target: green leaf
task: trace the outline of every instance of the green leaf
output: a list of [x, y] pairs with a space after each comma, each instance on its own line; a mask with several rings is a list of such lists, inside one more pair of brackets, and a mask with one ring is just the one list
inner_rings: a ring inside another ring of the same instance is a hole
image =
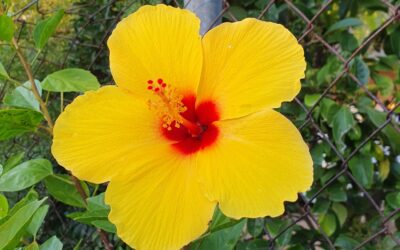
[[340, 107], [332, 100], [327, 98], [323, 98], [321, 101], [321, 110], [320, 108], [321, 116], [325, 119], [323, 120], [327, 121], [330, 125], [333, 120], [334, 116], [339, 109]]
[[20, 152], [18, 153], [13, 155], [9, 158], [6, 161], [4, 165], [4, 173], [10, 170], [14, 167], [18, 165], [23, 159], [25, 155], [25, 152]]
[[399, 27], [389, 36], [390, 40], [390, 43], [393, 51], [399, 59], [400, 57], [400, 27]]
[[378, 176], [381, 182], [385, 181], [389, 175], [390, 171], [390, 163], [389, 159], [385, 159], [385, 160], [379, 162], [378, 166], [379, 174]]
[[258, 239], [251, 240], [247, 240], [243, 242], [241, 241], [235, 246], [235, 250], [260, 250], [269, 249], [270, 247], [269, 242], [263, 239], [256, 238]]
[[235, 220], [228, 217], [223, 214], [219, 208], [220, 207], [217, 207], [214, 212], [212, 220], [209, 231], [211, 232], [215, 232], [227, 228], [231, 227], [241, 222], [243, 220]]
[[103, 230], [110, 233], [116, 233], [116, 229], [115, 225], [110, 222], [107, 220], [95, 220], [90, 223], [95, 226], [95, 227]]
[[33, 241], [35, 242], [33, 242], [27, 246], [22, 249], [26, 250], [39, 250], [39, 244], [38, 246], [37, 242]]
[[329, 33], [338, 30], [344, 29], [355, 26], [359, 26], [363, 24], [361, 20], [357, 18], [345, 18], [335, 23], [329, 27], [326, 33]]
[[[398, 154], [400, 153], [400, 133], [397, 132], [391, 125], [392, 124], [389, 124], [382, 129], [382, 133], [387, 137], [387, 139], [395, 153]], [[386, 114], [382, 112], [380, 112], [372, 108], [368, 108], [367, 110], [367, 114], [369, 118], [376, 127], [378, 127], [385, 123], [386, 119]]]
[[104, 203], [104, 193], [100, 194], [96, 196], [90, 197], [87, 200], [87, 210], [83, 212], [77, 212], [68, 214], [67, 217], [80, 222], [88, 224], [92, 224], [93, 221], [103, 220], [107, 220], [109, 212], [110, 212], [110, 207]]
[[29, 160], [17, 166], [11, 170], [7, 172], [0, 177], [0, 191], [6, 192], [10, 192], [22, 190], [35, 184], [52, 173], [52, 166], [50, 162], [45, 159], [38, 158], [38, 159]]
[[1, 62], [0, 63], [0, 79], [2, 78], [9, 79], [9, 76], [6, 70]]
[[261, 234], [261, 233], [263, 229], [264, 222], [262, 218], [257, 218], [259, 219], [248, 219], [247, 224], [247, 229], [250, 234], [254, 237], [256, 237]]
[[311, 107], [315, 105], [316, 102], [320, 97], [322, 95], [318, 94], [306, 94], [304, 100], [304, 102], [307, 107]]
[[9, 41], [11, 41], [13, 37], [15, 29], [15, 26], [13, 21], [11, 17], [4, 15], [0, 15], [0, 40]]
[[55, 236], [53, 236], [50, 238], [39, 247], [40, 250], [62, 250], [63, 246], [62, 242]]
[[48, 211], [49, 207], [48, 205], [43, 205], [45, 206], [42, 206], [36, 211], [31, 220], [26, 230], [26, 231], [36, 239], [36, 235], [39, 229], [43, 222]]
[[241, 220], [240, 222], [231, 227], [226, 228], [210, 233], [196, 241], [190, 245], [190, 249], [197, 250], [207, 250], [211, 249], [228, 250], [233, 250], [240, 237], [243, 229], [246, 223], [246, 220]]
[[332, 127], [333, 133], [333, 137], [337, 145], [339, 150], [343, 151], [346, 147], [346, 145], [343, 141], [343, 137], [356, 123], [354, 119], [352, 114], [348, 108], [344, 106], [341, 106], [339, 110], [336, 113], [330, 125]]
[[400, 193], [398, 192], [393, 192], [386, 195], [385, 199], [387, 203], [392, 209], [396, 209], [400, 207]]
[[0, 194], [0, 219], [5, 218], [3, 217], [7, 216], [9, 208], [8, 202], [6, 197], [2, 194]]
[[[47, 190], [49, 194], [57, 200], [71, 206], [79, 207], [84, 208], [85, 204], [80, 195], [76, 189], [74, 184], [69, 175], [53, 174], [55, 175], [50, 175], [45, 178], [44, 181]], [[82, 186], [87, 193], [88, 191], [87, 185], [81, 182]]]
[[336, 246], [341, 248], [345, 250], [349, 250], [356, 249], [354, 248], [360, 244], [361, 243], [347, 235], [341, 234], [336, 240], [334, 244]]
[[5, 110], [0, 110], [0, 141], [4, 140], [23, 134], [27, 132], [33, 132], [42, 120], [43, 118], [42, 114], [36, 111], [25, 109], [9, 109]]
[[42, 49], [44, 47], [48, 40], [54, 33], [61, 20], [64, 15], [64, 10], [60, 9], [52, 16], [48, 18], [37, 23], [34, 29], [33, 34], [33, 38], [35, 43], [35, 47], [38, 49]]
[[[230, 6], [229, 11], [237, 20], [241, 20], [246, 18], [247, 16], [247, 11], [243, 8], [239, 6], [235, 5], [231, 5], [233, 6]], [[231, 16], [227, 14], [225, 15], [227, 18], [231, 18]]]
[[322, 230], [329, 236], [331, 236], [336, 230], [337, 225], [336, 224], [336, 217], [335, 215], [331, 213], [327, 213], [322, 217], [320, 219], [320, 225]]
[[394, 94], [394, 85], [393, 81], [390, 77], [383, 75], [379, 74], [375, 74], [374, 73], [373, 78], [381, 94], [385, 97], [387, 97]]
[[110, 209], [109, 205], [105, 204], [104, 199], [105, 201], [105, 194], [103, 191], [103, 193], [87, 198], [87, 203], [89, 212], [90, 211], [95, 211], [108, 210]]
[[37, 210], [42, 204], [46, 198], [39, 201], [34, 201], [29, 203], [22, 207], [12, 216], [6, 221], [0, 225], [0, 249], [3, 249], [9, 245], [19, 233], [22, 228], [27, 224]]
[[368, 189], [371, 188], [373, 181], [374, 168], [370, 158], [370, 156], [361, 156], [355, 155], [349, 162], [349, 167], [351, 171], [351, 172], [357, 181], [363, 186]]
[[[11, 92], [5, 95], [3, 102], [6, 105], [23, 108], [26, 108], [41, 112], [39, 103], [35, 97], [35, 96], [31, 90], [31, 83], [28, 81], [23, 84], [23, 85], [16, 88]], [[39, 81], [35, 79], [35, 83], [38, 90], [41, 95], [41, 86]]]
[[354, 35], [346, 31], [343, 31], [339, 36], [339, 38], [340, 44], [343, 50], [351, 52], [355, 50], [359, 45], [358, 41]]
[[360, 58], [362, 57], [356, 57], [352, 63], [352, 67], [351, 68], [358, 80], [363, 84], [367, 84], [369, 80], [370, 75], [370, 71], [367, 64]]
[[30, 189], [26, 195], [11, 208], [7, 217], [10, 216], [14, 215], [20, 208], [33, 201], [37, 200], [39, 196], [38, 196], [37, 192], [33, 189]]
[[64, 69], [53, 73], [49, 75], [43, 80], [42, 84], [42, 88], [48, 91], [59, 92], [84, 92], [90, 90], [94, 90], [99, 89], [100, 85], [97, 79], [93, 74], [86, 70], [75, 68], [67, 68], [69, 69]]
[[332, 208], [332, 209], [335, 213], [339, 221], [341, 227], [344, 224], [347, 218], [348, 214], [346, 207], [339, 203], [333, 203]]
[[343, 188], [343, 186], [337, 183], [330, 185], [327, 189], [329, 196], [330, 200], [333, 201], [339, 202], [343, 202], [347, 201], [347, 195]]
[[313, 213], [315, 213], [321, 215], [325, 214], [328, 210], [331, 204], [331, 201], [328, 200], [323, 198], [318, 198], [315, 203], [313, 207], [312, 208]]
[[[266, 218], [265, 223], [265, 225], [269, 233], [270, 233], [271, 237], [275, 237], [279, 234], [288, 226], [290, 222], [286, 220], [283, 220], [279, 218]], [[296, 227], [290, 227], [290, 228], [280, 235], [277, 239], [277, 243], [281, 246], [287, 246], [290, 241], [292, 237], [292, 233], [295, 228]]]

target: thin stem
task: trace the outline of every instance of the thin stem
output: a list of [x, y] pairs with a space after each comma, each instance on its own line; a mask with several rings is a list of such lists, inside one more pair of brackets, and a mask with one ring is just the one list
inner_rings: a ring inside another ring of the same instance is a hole
[[51, 117], [45, 104], [41, 98], [35, 83], [32, 71], [30, 66], [25, 59], [16, 40], [13, 37], [12, 42], [13, 46], [14, 45], [16, 52], [24, 68], [26, 74], [31, 84], [32, 91], [35, 97], [39, 103], [43, 114], [47, 122], [51, 132], [50, 132], [52, 135], [52, 131], [54, 126]]
[[7, 80], [14, 84], [16, 87], [22, 86], [22, 84], [18, 81], [14, 79], [9, 77], [8, 79], [7, 77]]
[[60, 113], [63, 112], [64, 106], [64, 94], [62, 91], [60, 94]]
[[36, 61], [38, 57], [42, 50], [40, 49], [39, 49], [32, 60], [30, 64], [33, 65]]
[[50, 93], [50, 91], [47, 91], [45, 101], [46, 106], [47, 104], [49, 99]]
[[30, 91], [31, 89], [23, 85], [23, 84], [16, 80], [10, 77], [6, 79], [15, 85], [14, 86], [18, 87], [22, 87]]

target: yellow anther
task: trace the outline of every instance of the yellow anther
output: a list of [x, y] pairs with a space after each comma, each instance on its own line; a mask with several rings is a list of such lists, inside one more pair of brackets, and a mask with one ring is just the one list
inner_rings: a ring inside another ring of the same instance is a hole
[[162, 82], [158, 84], [161, 86], [149, 88], [148, 89], [153, 92], [156, 97], [148, 101], [149, 108], [154, 111], [159, 115], [163, 122], [162, 126], [168, 130], [172, 130], [171, 124], [175, 121], [175, 127], [178, 128], [183, 124], [184, 120], [180, 114], [188, 110], [182, 102], [183, 96], [178, 93], [177, 89], [168, 84]]

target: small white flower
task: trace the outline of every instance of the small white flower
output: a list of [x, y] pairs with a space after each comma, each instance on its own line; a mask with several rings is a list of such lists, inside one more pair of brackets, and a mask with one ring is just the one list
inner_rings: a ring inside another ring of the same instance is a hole
[[385, 110], [379, 105], [376, 105], [375, 108], [375, 110], [382, 112]]
[[400, 155], [397, 155], [396, 158], [396, 162], [399, 163], [400, 163]]
[[366, 222], [366, 218], [365, 215], [362, 215], [360, 218], [360, 223], [363, 224]]
[[329, 169], [334, 167], [338, 164], [335, 162], [331, 163], [328, 163], [328, 166], [325, 168]]
[[384, 145], [383, 150], [384, 155], [389, 156], [390, 154], [390, 146], [385, 146]]
[[356, 120], [360, 123], [361, 123], [365, 120], [364, 119], [362, 115], [357, 113], [355, 116]]
[[375, 157], [371, 157], [371, 161], [374, 165], [375, 164], [378, 162], [376, 158]]
[[353, 185], [350, 183], [349, 182], [346, 186], [346, 190], [349, 190], [353, 188]]
[[400, 124], [400, 115], [395, 115], [393, 121], [394, 119], [395, 123]]
[[358, 109], [353, 105], [351, 105], [350, 108], [350, 110], [353, 114], [358, 113]]

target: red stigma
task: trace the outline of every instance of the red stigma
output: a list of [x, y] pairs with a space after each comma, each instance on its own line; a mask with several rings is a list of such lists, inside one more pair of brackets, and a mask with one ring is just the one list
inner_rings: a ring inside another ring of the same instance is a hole
[[148, 86], [147, 88], [148, 90], [152, 90], [153, 87], [152, 86]]
[[147, 83], [149, 84], [153, 84], [153, 81], [152, 80], [148, 80]]
[[157, 88], [154, 89], [155, 92], [157, 92], [161, 89], [157, 87]]
[[165, 83], [163, 83], [162, 86], [164, 88], [168, 85]]
[[162, 84], [163, 82], [163, 80], [161, 79], [159, 79], [157, 80], [158, 84]]
[[216, 106], [213, 101], [206, 101], [202, 102], [196, 106], [196, 97], [192, 95], [187, 95], [181, 100], [187, 109], [185, 112], [181, 113], [182, 117], [199, 127], [200, 133], [194, 134], [191, 132], [194, 128], [186, 128], [183, 124], [177, 129], [174, 122], [171, 126], [171, 130], [162, 127], [162, 122], [161, 125], [162, 135], [167, 139], [173, 141], [172, 147], [180, 153], [185, 155], [189, 155], [214, 145], [218, 138], [219, 134], [219, 128], [212, 122], [219, 120], [219, 113]]

